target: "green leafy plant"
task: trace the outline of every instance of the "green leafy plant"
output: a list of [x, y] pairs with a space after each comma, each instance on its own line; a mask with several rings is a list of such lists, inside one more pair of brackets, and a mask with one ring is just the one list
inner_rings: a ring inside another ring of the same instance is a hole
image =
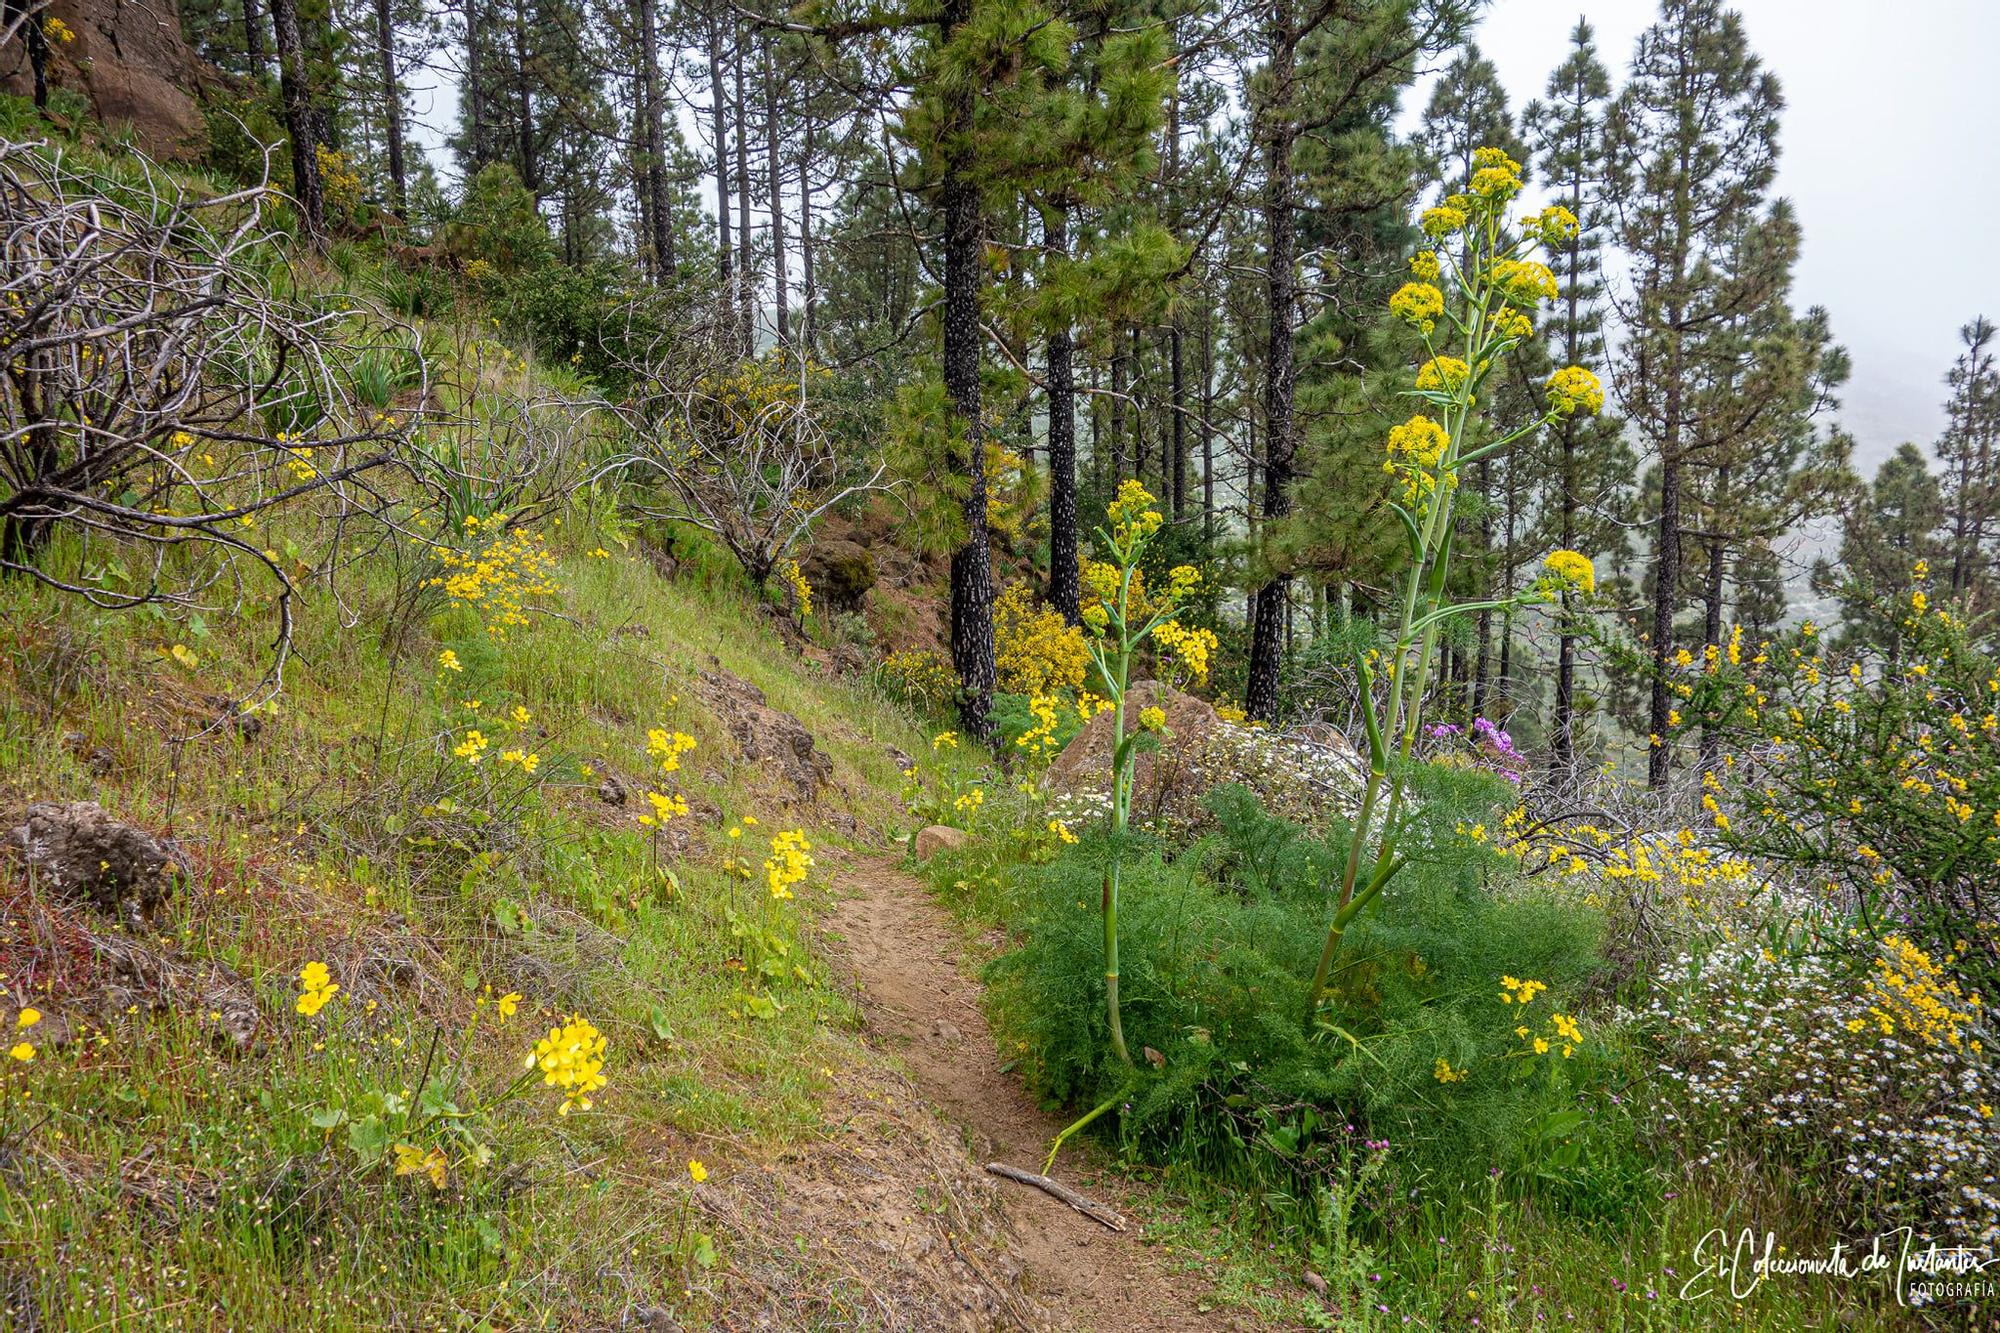
[[1347, 930], [1407, 862], [1399, 849], [1412, 753], [1425, 713], [1427, 688], [1441, 632], [1452, 619], [1484, 610], [1507, 610], [1593, 590], [1595, 573], [1589, 557], [1563, 549], [1546, 558], [1542, 575], [1527, 589], [1511, 597], [1454, 604], [1448, 596], [1459, 470], [1494, 456], [1559, 418], [1601, 409], [1604, 394], [1594, 375], [1577, 365], [1558, 370], [1547, 382], [1545, 413], [1506, 433], [1488, 439], [1480, 396], [1494, 367], [1534, 333], [1531, 313], [1558, 293], [1552, 272], [1528, 255], [1574, 237], [1579, 222], [1567, 209], [1554, 205], [1521, 221], [1521, 234], [1510, 235], [1504, 211], [1522, 187], [1519, 165], [1497, 148], [1478, 149], [1467, 191], [1424, 213], [1421, 227], [1436, 247], [1412, 259], [1413, 279], [1392, 296], [1389, 309], [1417, 333], [1427, 358], [1410, 393], [1428, 408], [1389, 430], [1385, 468], [1400, 484], [1402, 500], [1391, 502], [1407, 533], [1409, 562], [1382, 698], [1376, 693], [1377, 654], [1365, 651], [1355, 658], [1370, 761], [1344, 869], [1310, 987], [1307, 1024], [1317, 1013]]

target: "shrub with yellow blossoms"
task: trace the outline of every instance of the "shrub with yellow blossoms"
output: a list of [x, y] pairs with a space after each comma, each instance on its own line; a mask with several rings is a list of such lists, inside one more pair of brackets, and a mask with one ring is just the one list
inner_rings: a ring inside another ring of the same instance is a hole
[[1052, 608], [1037, 605], [1031, 588], [1024, 581], [1009, 585], [994, 603], [993, 612], [998, 690], [1012, 694], [1041, 695], [1079, 689], [1084, 683], [1089, 661], [1082, 633]]
[[1723, 641], [1670, 658], [1668, 684], [1682, 722], [1677, 731], [1705, 732], [1722, 772], [1705, 788], [1717, 841], [1734, 852], [1790, 868], [1826, 889], [1831, 900], [1856, 912], [1865, 936], [1885, 938], [1889, 925], [1936, 957], [1951, 956], [1953, 971], [1969, 990], [2000, 993], [2000, 747], [2000, 662], [1976, 640], [1964, 609], [1928, 589], [1928, 569], [1919, 562], [1913, 586], [1879, 599], [1870, 619], [1895, 627], [1894, 653], [1863, 645], [1836, 651], [1810, 622], [1771, 642], [1746, 642], [1739, 627]]
[[1343, 868], [1329, 909], [1330, 921], [1309, 992], [1308, 1023], [1314, 1021], [1347, 928], [1403, 866], [1398, 846], [1411, 754], [1421, 728], [1438, 641], [1448, 621], [1471, 614], [1561, 600], [1594, 589], [1594, 570], [1587, 556], [1567, 550], [1551, 554], [1535, 582], [1511, 597], [1467, 603], [1449, 601], [1451, 542], [1460, 472], [1466, 466], [1499, 455], [1561, 417], [1598, 410], [1604, 399], [1594, 375], [1579, 365], [1559, 369], [1549, 381], [1546, 412], [1510, 429], [1490, 430], [1480, 396], [1485, 380], [1516, 346], [1533, 335], [1533, 313], [1559, 294], [1555, 276], [1534, 254], [1574, 236], [1578, 220], [1560, 206], [1511, 220], [1506, 213], [1522, 188], [1521, 166], [1499, 148], [1477, 149], [1467, 188], [1422, 213], [1418, 226], [1431, 244], [1410, 261], [1413, 280], [1390, 298], [1390, 313], [1412, 330], [1423, 351], [1409, 394], [1422, 409], [1388, 430], [1384, 466], [1400, 492], [1390, 503], [1407, 536], [1408, 561], [1393, 644], [1378, 657], [1365, 649], [1355, 660], [1370, 764]]
[[494, 515], [484, 520], [467, 514], [461, 524], [467, 547], [433, 545], [432, 552], [443, 572], [425, 581], [424, 586], [441, 588], [449, 602], [470, 607], [483, 618], [487, 633], [496, 638], [505, 638], [509, 631], [530, 624], [530, 599], [555, 595], [560, 590], [553, 577], [557, 561], [541, 534], [509, 527], [506, 515]]

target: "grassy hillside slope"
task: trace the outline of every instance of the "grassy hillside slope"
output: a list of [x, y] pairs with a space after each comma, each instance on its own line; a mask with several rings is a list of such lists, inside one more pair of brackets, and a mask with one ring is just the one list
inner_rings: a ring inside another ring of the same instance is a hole
[[[739, 587], [693, 560], [667, 580], [635, 541], [623, 548], [579, 509], [554, 525], [552, 586], [502, 638], [471, 607], [449, 607], [392, 653], [380, 633], [388, 574], [369, 565], [300, 606], [297, 651], [274, 709], [194, 737], [263, 669], [270, 608], [188, 622], [95, 611], [17, 580], [0, 582], [0, 810], [9, 829], [30, 801], [98, 801], [117, 818], [174, 839], [187, 868], [158, 916], [141, 927], [56, 898], [12, 860], [0, 860], [0, 980], [15, 1005], [40, 1012], [34, 1059], [7, 1062], [0, 1251], [17, 1320], [85, 1329], [155, 1311], [159, 1327], [587, 1326], [651, 1308], [702, 1323], [755, 1292], [720, 1276], [751, 1252], [795, 1252], [822, 1292], [841, 1288], [834, 1250], [771, 1238], [731, 1251], [761, 1225], [754, 1210], [704, 1207], [690, 1161], [721, 1180], [774, 1159], [817, 1125], [838, 1071], [865, 1059], [807, 928], [832, 844], [870, 835], [899, 776], [888, 747], [922, 745], [909, 720], [863, 686], [811, 675]], [[804, 724], [832, 762], [831, 781], [809, 802], [770, 764], [743, 760], [701, 674], [739, 675]], [[537, 1070], [506, 1095], [536, 1041], [574, 1014], [603, 1032], [603, 1088], [572, 1115]], [[773, 834], [801, 829], [819, 861], [790, 900], [773, 899], [762, 863]], [[300, 1013], [301, 972], [318, 962], [339, 990], [317, 1013]], [[694, 739], [671, 775], [647, 749], [650, 729]], [[688, 812], [649, 829], [646, 789], [683, 798]], [[457, 752], [474, 727], [490, 742], [475, 764]]]

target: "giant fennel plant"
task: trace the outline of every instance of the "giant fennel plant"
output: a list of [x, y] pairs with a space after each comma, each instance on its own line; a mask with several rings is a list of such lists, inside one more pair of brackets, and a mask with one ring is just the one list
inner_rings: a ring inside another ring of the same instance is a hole
[[1450, 618], [1483, 610], [1556, 602], [1593, 591], [1594, 564], [1578, 551], [1550, 553], [1532, 585], [1507, 598], [1454, 603], [1447, 598], [1459, 477], [1465, 466], [1499, 455], [1561, 417], [1600, 411], [1604, 395], [1596, 376], [1580, 365], [1559, 369], [1547, 380], [1544, 412], [1504, 433], [1489, 426], [1481, 396], [1490, 375], [1512, 349], [1534, 336], [1534, 313], [1559, 295], [1555, 275], [1532, 255], [1573, 240], [1580, 223], [1568, 209], [1554, 205], [1509, 224], [1509, 206], [1522, 190], [1521, 167], [1499, 148], [1480, 148], [1466, 189], [1423, 213], [1419, 223], [1431, 246], [1411, 259], [1412, 278], [1389, 299], [1390, 312], [1415, 330], [1426, 356], [1409, 393], [1423, 408], [1387, 432], [1385, 470], [1396, 483], [1391, 505], [1407, 532], [1409, 560], [1393, 640], [1379, 659], [1365, 652], [1357, 658], [1369, 760], [1350, 843], [1311, 987], [1307, 1022], [1316, 1018], [1346, 930], [1406, 863], [1399, 849], [1414, 744], [1425, 716], [1427, 686], [1441, 629]]

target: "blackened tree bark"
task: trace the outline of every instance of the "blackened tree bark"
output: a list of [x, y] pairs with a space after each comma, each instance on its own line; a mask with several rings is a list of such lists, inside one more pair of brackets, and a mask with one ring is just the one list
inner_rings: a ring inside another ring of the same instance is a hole
[[[1262, 515], [1265, 520], [1281, 519], [1290, 512], [1296, 442], [1294, 416], [1296, 361], [1292, 321], [1296, 296], [1296, 213], [1293, 152], [1297, 131], [1291, 108], [1297, 39], [1289, 0], [1273, 0], [1269, 23], [1268, 87], [1257, 109], [1257, 135], [1262, 139], [1266, 174], [1263, 203], [1267, 266], [1267, 327], [1264, 394], [1265, 456]], [[1255, 593], [1245, 709], [1250, 718], [1267, 722], [1275, 719], [1290, 577], [1275, 571]]]
[[657, 280], [664, 282], [672, 277], [676, 266], [671, 204], [667, 184], [663, 107], [664, 95], [660, 73], [657, 0], [639, 0], [641, 37], [641, 89], [644, 105], [645, 170], [641, 184], [647, 206], [645, 210]]
[[712, 110], [717, 191], [718, 271], [720, 288], [725, 304], [733, 302], [733, 248], [730, 216], [731, 192], [729, 174], [729, 116], [723, 82], [719, 20], [711, 13], [708, 24], [708, 63]]
[[783, 201], [783, 161], [781, 155], [781, 131], [777, 84], [770, 40], [767, 36], [762, 50], [762, 73], [764, 84], [766, 147], [768, 170], [767, 190], [773, 258], [774, 292], [774, 321], [777, 340], [782, 343], [789, 340], [789, 309], [788, 278]]
[[802, 125], [801, 147], [798, 162], [801, 208], [800, 231], [801, 275], [802, 282], [801, 341], [809, 353], [814, 343], [816, 290], [815, 283], [812, 169], [815, 149], [814, 121], [809, 106]]
[[733, 79], [733, 113], [736, 129], [735, 160], [737, 220], [736, 225], [739, 314], [742, 341], [746, 350], [753, 346], [756, 279], [752, 265], [750, 215], [751, 184], [749, 179], [747, 142], [749, 135], [744, 67], [745, 55], [745, 34], [740, 23], [736, 28], [732, 57]]
[[251, 77], [260, 81], [268, 76], [268, 71], [265, 53], [262, 13], [256, 0], [243, 0], [242, 8], [244, 29], [244, 45], [247, 69]]
[[[1080, 589], [1073, 333], [1067, 321], [1060, 321], [1050, 332], [1047, 348], [1048, 464], [1050, 479], [1050, 602], [1071, 626], [1080, 624]], [[1067, 251], [1067, 209], [1055, 204], [1043, 210], [1044, 249], [1051, 258], [1059, 260]]]
[[[392, 211], [400, 217], [406, 212], [406, 175], [402, 129], [402, 101], [395, 55], [395, 34], [391, 11], [391, 0], [375, 0], [375, 15], [379, 68], [384, 108], [384, 117]], [[254, 8], [254, 0], [245, 0], [246, 16]]]
[[515, 0], [512, 30], [515, 61], [515, 83], [518, 153], [522, 184], [538, 204], [542, 195], [533, 107], [533, 95], [525, 7], [525, 0]]
[[272, 0], [274, 31], [279, 62], [281, 91], [293, 165], [293, 194], [299, 205], [301, 226], [310, 247], [322, 251], [326, 243], [323, 194], [319, 170], [307, 64], [295, 0]]
[[[976, 89], [962, 80], [948, 95], [950, 136], [939, 194], [945, 231], [942, 376], [962, 431], [965, 492], [962, 509], [966, 537], [950, 561], [952, 655], [961, 683], [960, 718], [963, 729], [984, 741], [996, 731], [989, 716], [997, 672], [992, 615], [992, 590], [982, 416], [980, 286], [982, 278], [984, 231], [983, 209], [971, 162]], [[970, 18], [971, 0], [947, 0], [943, 10], [947, 41]]]

